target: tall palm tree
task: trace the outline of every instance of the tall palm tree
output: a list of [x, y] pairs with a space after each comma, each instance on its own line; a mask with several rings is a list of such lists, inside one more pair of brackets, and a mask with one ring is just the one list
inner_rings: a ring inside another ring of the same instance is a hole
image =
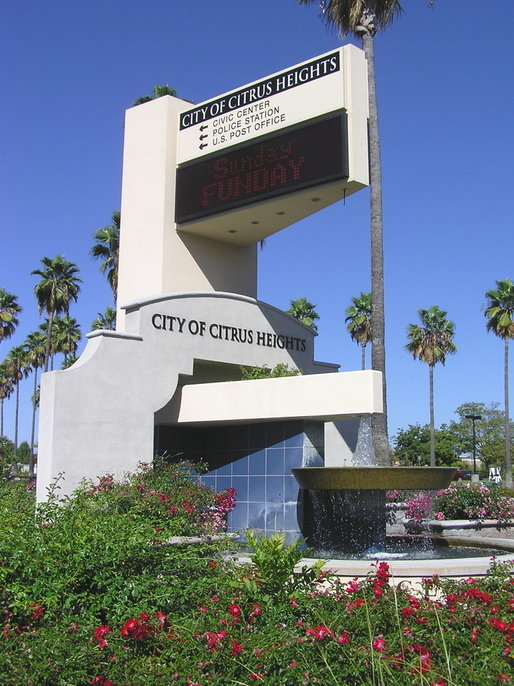
[[134, 106], [146, 103], [165, 95], [176, 96], [177, 94], [176, 90], [168, 85], [156, 85], [153, 87], [153, 91], [152, 95], [148, 95], [142, 96], [136, 99], [132, 104]]
[[418, 311], [422, 325], [410, 324], [408, 328], [408, 341], [406, 348], [415, 358], [428, 364], [429, 370], [429, 396], [430, 418], [430, 465], [435, 467], [435, 431], [434, 408], [434, 392], [433, 375], [435, 364], [440, 363], [445, 364], [446, 355], [456, 353], [456, 347], [453, 340], [455, 332], [455, 324], [446, 318], [447, 312], [433, 305], [429, 310], [422, 309]]
[[512, 474], [509, 398], [509, 340], [514, 338], [514, 283], [509, 278], [496, 282], [497, 289], [486, 291], [487, 302], [484, 316], [488, 317], [487, 330], [491, 331], [504, 340], [504, 391], [505, 413], [505, 450], [506, 486], [512, 488], [513, 481]]
[[390, 453], [387, 423], [387, 406], [385, 348], [384, 277], [383, 256], [382, 174], [381, 167], [378, 111], [376, 92], [374, 49], [374, 35], [387, 27], [403, 11], [399, 0], [297, 0], [300, 5], [307, 5], [316, 2], [320, 5], [322, 19], [331, 27], [336, 29], [344, 36], [352, 33], [360, 39], [367, 60], [369, 109], [368, 131], [369, 143], [370, 197], [371, 255], [371, 283], [372, 305], [371, 327], [372, 333], [372, 369], [382, 372], [383, 386], [383, 413], [372, 415], [373, 443], [377, 464], [390, 464]]
[[9, 293], [4, 289], [0, 287], [0, 342], [12, 336], [19, 322], [17, 316], [22, 311], [22, 307], [17, 303], [17, 296]]
[[0, 364], [0, 437], [4, 436], [4, 423], [3, 408], [4, 400], [10, 397], [14, 389], [14, 386], [5, 361]]
[[99, 229], [92, 234], [96, 242], [89, 251], [93, 258], [103, 260], [100, 265], [100, 271], [105, 274], [113, 293], [113, 300], [116, 305], [117, 296], [119, 253], [119, 245], [121, 216], [119, 211], [114, 211], [111, 220], [111, 224]]
[[358, 343], [361, 347], [361, 369], [365, 370], [365, 358], [366, 346], [372, 339], [371, 321], [372, 307], [372, 302], [371, 293], [364, 293], [362, 291], [358, 297], [352, 297], [352, 304], [346, 310], [345, 323], [352, 339]]
[[55, 316], [63, 313], [67, 314], [72, 300], [77, 301], [81, 280], [77, 275], [79, 269], [74, 263], [66, 261], [62, 255], [57, 255], [53, 258], [44, 257], [41, 261], [44, 268], [40, 270], [33, 270], [31, 274], [40, 276], [41, 280], [35, 287], [35, 294], [38, 302], [40, 314], [45, 310], [48, 315], [47, 339], [46, 343], [44, 371], [48, 371], [51, 348], [53, 320]]
[[317, 331], [317, 325], [315, 324], [315, 320], [319, 320], [319, 315], [315, 310], [316, 306], [309, 302], [305, 297], [301, 296], [295, 300], [290, 301], [290, 308], [285, 312], [290, 315], [315, 331]]
[[29, 464], [29, 476], [34, 477], [35, 451], [35, 436], [36, 416], [38, 403], [36, 399], [38, 398], [38, 370], [43, 367], [45, 359], [46, 337], [44, 333], [40, 331], [36, 331], [27, 335], [24, 344], [26, 352], [26, 362], [29, 368], [33, 370], [34, 376], [33, 384], [31, 436], [31, 452]]
[[92, 330], [115, 330], [116, 326], [116, 312], [114, 308], [108, 306], [103, 313], [99, 313], [96, 319], [92, 322], [91, 326]]
[[81, 332], [80, 327], [76, 319], [67, 315], [54, 318], [52, 340], [52, 353], [62, 353], [64, 356], [64, 361], [67, 362], [69, 355], [75, 356], [81, 337]]
[[29, 368], [27, 363], [26, 350], [23, 344], [12, 348], [6, 358], [5, 362], [7, 371], [12, 381], [16, 393], [15, 400], [15, 420], [14, 441], [15, 451], [18, 447], [19, 406], [19, 382], [27, 376]]

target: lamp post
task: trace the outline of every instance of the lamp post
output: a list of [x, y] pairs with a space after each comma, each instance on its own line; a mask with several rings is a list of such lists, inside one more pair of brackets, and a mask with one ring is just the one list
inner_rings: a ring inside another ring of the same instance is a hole
[[469, 415], [465, 415], [465, 418], [472, 421], [472, 431], [473, 453], [473, 473], [476, 474], [476, 444], [475, 421], [480, 420], [483, 418], [479, 415], [475, 415], [471, 414]]

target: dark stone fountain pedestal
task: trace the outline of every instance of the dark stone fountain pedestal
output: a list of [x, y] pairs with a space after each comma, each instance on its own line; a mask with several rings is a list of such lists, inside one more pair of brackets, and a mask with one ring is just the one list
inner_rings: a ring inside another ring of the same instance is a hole
[[435, 490], [447, 487], [456, 472], [453, 468], [371, 467], [321, 467], [292, 469], [294, 475], [303, 491], [303, 500], [302, 532], [308, 545], [318, 551], [335, 551], [343, 554], [354, 555], [386, 549], [386, 490]]

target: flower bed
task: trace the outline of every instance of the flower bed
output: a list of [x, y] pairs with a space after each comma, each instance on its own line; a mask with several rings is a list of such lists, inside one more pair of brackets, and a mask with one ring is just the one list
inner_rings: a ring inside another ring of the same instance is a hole
[[[387, 563], [370, 564], [368, 576], [348, 581], [326, 579], [317, 566], [292, 573], [303, 553], [298, 546], [285, 546], [282, 537], [249, 537], [254, 549], [253, 566], [237, 564], [224, 558], [223, 545], [155, 545], [174, 536], [204, 535], [206, 523], [202, 514], [219, 501], [186, 474], [172, 468], [159, 471], [147, 470], [118, 484], [111, 477], [61, 500], [55, 498], [34, 517], [34, 496], [20, 484], [0, 485], [0, 670], [2, 686], [170, 686], [218, 686], [264, 684], [271, 686], [343, 685], [348, 686], [473, 686], [509, 682], [514, 664], [514, 575], [507, 565], [493, 564], [486, 578], [452, 582], [430, 577], [423, 582], [426, 595], [416, 596], [393, 583]], [[208, 517], [209, 537], [216, 537]]]

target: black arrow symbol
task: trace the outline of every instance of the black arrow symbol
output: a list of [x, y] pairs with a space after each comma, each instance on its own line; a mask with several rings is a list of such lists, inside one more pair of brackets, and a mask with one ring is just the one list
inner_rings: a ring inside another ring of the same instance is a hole
[[200, 131], [203, 131], [207, 129], [208, 127], [208, 125], [204, 125], [200, 127]]
[[208, 138], [208, 135], [206, 134], [204, 134], [200, 136], [200, 140], [204, 140], [204, 139]]
[[202, 144], [198, 147], [201, 149], [206, 148], [204, 147], [208, 147], [208, 144]]

